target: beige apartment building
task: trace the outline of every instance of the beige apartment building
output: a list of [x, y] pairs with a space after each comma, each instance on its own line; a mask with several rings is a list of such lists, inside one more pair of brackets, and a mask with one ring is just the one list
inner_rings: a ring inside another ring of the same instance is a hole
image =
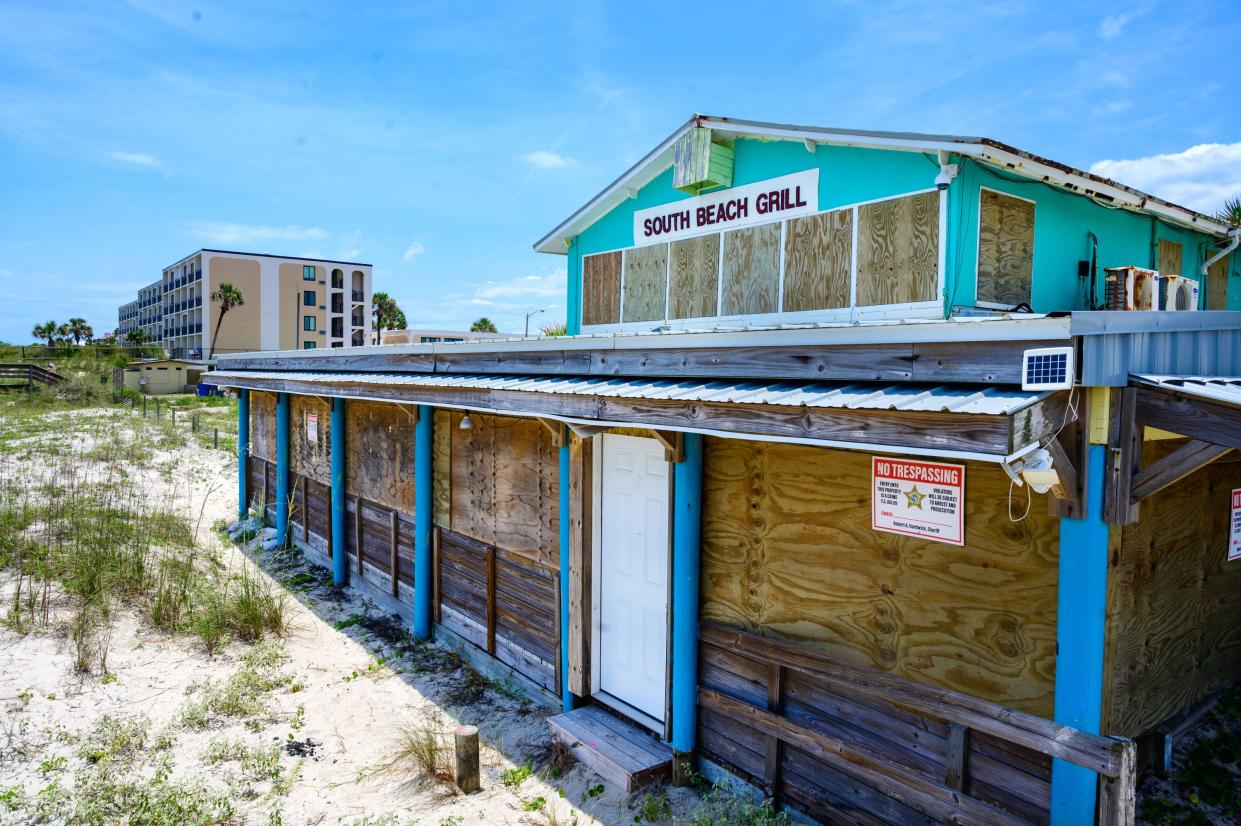
[[[171, 357], [200, 360], [210, 357], [220, 307], [209, 298], [225, 282], [239, 289], [245, 302], [224, 315], [214, 350], [215, 354], [270, 350], [333, 348], [366, 345], [371, 336], [371, 264], [209, 249], [201, 249], [165, 268], [160, 280], [141, 292], [138, 305], [156, 298], [151, 304], [138, 307], [138, 327], [148, 333], [148, 340], [160, 343]], [[133, 317], [135, 301], [121, 308], [121, 335], [135, 328]]]

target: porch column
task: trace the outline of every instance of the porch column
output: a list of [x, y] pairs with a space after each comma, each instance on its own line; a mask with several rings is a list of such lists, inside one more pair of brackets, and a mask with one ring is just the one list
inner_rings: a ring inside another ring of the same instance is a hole
[[571, 573], [570, 568], [571, 546], [570, 538], [572, 501], [571, 480], [570, 438], [566, 428], [562, 425], [561, 443], [558, 449], [559, 469], [559, 579], [560, 686], [563, 712], [572, 711], [576, 702], [569, 686], [569, 642]]
[[248, 461], [250, 446], [249, 422], [250, 418], [250, 391], [246, 389], [240, 389], [238, 403], [238, 440], [237, 445], [238, 467], [238, 519], [243, 520], [247, 518], [249, 504], [248, 487]]
[[684, 437], [684, 459], [673, 466], [673, 548], [671, 607], [672, 612], [671, 703], [671, 745], [674, 752], [673, 771], [674, 782], [683, 783], [696, 742], [696, 715], [702, 482], [702, 435], [686, 433]]
[[426, 640], [431, 637], [432, 611], [432, 563], [431, 542], [433, 518], [432, 473], [433, 406], [419, 404], [415, 436], [415, 502], [414, 525], [415, 566], [414, 577], [414, 632], [417, 639]]
[[286, 543], [288, 533], [289, 511], [290, 418], [290, 398], [288, 393], [282, 392], [278, 394], [276, 409], [276, 435], [277, 439], [275, 525], [278, 547], [283, 547]]
[[[1109, 528], [1103, 519], [1104, 477], [1107, 449], [1105, 444], [1090, 444], [1087, 462], [1084, 519], [1060, 519], [1057, 643], [1054, 713], [1055, 721], [1089, 733], [1100, 733], [1104, 667], [1104, 646]], [[1056, 824], [1093, 824], [1096, 801], [1096, 773], [1061, 760], [1054, 760], [1052, 770], [1051, 823]]]
[[348, 583], [349, 569], [345, 536], [346, 530], [345, 484], [345, 398], [332, 398], [330, 429], [330, 474], [331, 539], [333, 584], [342, 586]]

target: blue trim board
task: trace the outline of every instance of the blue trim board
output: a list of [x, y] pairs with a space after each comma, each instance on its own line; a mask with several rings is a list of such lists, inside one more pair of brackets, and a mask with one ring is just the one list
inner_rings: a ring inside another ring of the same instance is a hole
[[[1087, 512], [1084, 519], [1060, 519], [1058, 614], [1057, 619], [1057, 648], [1054, 709], [1055, 721], [1089, 733], [1099, 734], [1102, 708], [1109, 529], [1102, 516], [1106, 445], [1090, 445], [1086, 485]], [[1097, 775], [1091, 770], [1055, 759], [1052, 769], [1051, 823], [1056, 826], [1094, 823]]]
[[560, 642], [560, 674], [562, 709], [566, 712], [573, 710], [575, 704], [574, 697], [569, 688], [568, 668], [569, 648], [570, 587], [571, 583], [570, 569], [571, 461], [567, 430], [558, 451], [559, 463], [559, 576], [560, 589], [559, 610]]
[[348, 583], [349, 573], [345, 535], [346, 521], [345, 492], [345, 398], [332, 398], [330, 429], [330, 462], [331, 482], [330, 486], [332, 570], [334, 585], [341, 586]]
[[432, 636], [432, 568], [431, 537], [433, 518], [432, 475], [432, 448], [434, 407], [427, 405], [418, 405], [418, 421], [415, 430], [415, 502], [414, 525], [415, 564], [414, 571], [414, 631], [416, 639], [427, 640]]
[[238, 407], [238, 440], [237, 445], [238, 467], [238, 519], [243, 520], [247, 517], [249, 508], [248, 483], [248, 461], [250, 446], [250, 391], [242, 388], [239, 392]]
[[276, 435], [277, 439], [275, 525], [278, 547], [283, 547], [287, 542], [289, 518], [289, 476], [290, 454], [290, 395], [281, 391], [278, 395], [276, 409]]
[[671, 746], [675, 752], [686, 753], [694, 750], [696, 742], [698, 637], [703, 436], [686, 432], [684, 436], [684, 460], [673, 465], [672, 631], [671, 718]]

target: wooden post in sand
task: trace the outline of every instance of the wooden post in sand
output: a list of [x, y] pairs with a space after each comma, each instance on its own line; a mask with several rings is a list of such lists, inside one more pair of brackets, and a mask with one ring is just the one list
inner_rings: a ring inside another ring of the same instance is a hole
[[478, 727], [471, 725], [464, 725], [455, 729], [455, 765], [454, 778], [457, 786], [466, 794], [480, 790], [480, 778]]

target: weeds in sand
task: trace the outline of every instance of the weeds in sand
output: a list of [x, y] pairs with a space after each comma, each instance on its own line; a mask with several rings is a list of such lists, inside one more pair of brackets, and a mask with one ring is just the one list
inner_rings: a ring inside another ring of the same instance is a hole
[[211, 742], [201, 756], [202, 760], [209, 765], [216, 765], [227, 762], [235, 762], [239, 764], [242, 775], [251, 780], [258, 782], [274, 780], [282, 774], [281, 761], [283, 750], [279, 744], [273, 744], [269, 746], [250, 745], [240, 740], [216, 740]]
[[435, 708], [426, 708], [417, 722], [398, 725], [391, 750], [392, 758], [388, 763], [378, 769], [379, 772], [404, 772], [412, 770], [422, 782], [451, 782], [452, 778], [449, 762], [451, 750], [448, 745], [443, 715]]
[[501, 781], [507, 787], [514, 788], [520, 786], [523, 782], [534, 774], [532, 767], [528, 765], [524, 765], [505, 769], [501, 774]]
[[88, 764], [128, 762], [140, 753], [147, 742], [150, 724], [146, 717], [140, 716], [128, 718], [104, 715], [92, 730], [85, 735], [78, 749], [78, 756]]
[[792, 826], [792, 820], [788, 813], [775, 811], [773, 800], [767, 799], [760, 803], [737, 795], [722, 786], [715, 786], [703, 798], [702, 805], [695, 811], [690, 822], [692, 826]]
[[235, 808], [226, 791], [212, 789], [200, 779], [190, 778], [178, 781], [170, 779], [171, 765], [165, 761], [150, 779], [139, 774], [115, 772], [102, 767], [88, 768], [76, 774], [71, 808], [63, 813], [64, 821], [72, 826], [79, 824], [128, 823], [154, 826], [205, 826], [229, 821], [235, 815]]
[[666, 794], [662, 793], [657, 794], [645, 793], [637, 803], [637, 812], [633, 818], [633, 823], [657, 823], [671, 819], [672, 815], [672, 806]]
[[258, 730], [266, 723], [276, 722], [267, 696], [276, 689], [298, 686], [295, 675], [279, 670], [285, 656], [281, 647], [271, 643], [265, 643], [246, 653], [240, 668], [223, 683], [194, 683], [186, 691], [197, 696], [182, 708], [177, 722], [184, 728], [198, 730], [229, 720], [243, 720], [253, 730]]

